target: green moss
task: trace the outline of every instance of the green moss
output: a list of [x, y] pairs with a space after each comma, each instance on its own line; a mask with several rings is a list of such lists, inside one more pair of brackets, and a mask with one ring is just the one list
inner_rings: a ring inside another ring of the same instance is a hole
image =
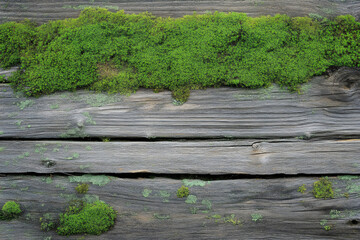
[[346, 181], [354, 180], [360, 178], [358, 176], [346, 175], [341, 175], [343, 176], [338, 176], [338, 179], [343, 180], [348, 180]]
[[42, 231], [48, 231], [56, 229], [57, 225], [57, 224], [53, 217], [48, 213], [47, 213], [40, 217], [39, 221], [40, 223], [40, 227]]
[[252, 221], [257, 222], [257, 221], [261, 221], [263, 217], [260, 213], [253, 213], [255, 214], [251, 214], [252, 220]]
[[22, 110], [23, 110], [28, 107], [32, 106], [34, 103], [34, 101], [32, 100], [24, 100], [26, 101], [22, 101], [18, 103], [17, 102], [17, 106]]
[[15, 218], [19, 216], [22, 212], [22, 211], [19, 204], [13, 201], [7, 201], [3, 206], [0, 213], [0, 220], [10, 220]]
[[327, 225], [328, 221], [329, 220], [324, 219], [320, 221], [320, 225], [324, 227], [323, 228], [327, 231], [331, 230], [332, 226], [331, 225]]
[[86, 118], [86, 123], [92, 125], [96, 125], [96, 123], [93, 119], [89, 112], [84, 112], [83, 114]]
[[7, 81], [3, 75], [0, 75], [0, 83], [5, 83]]
[[107, 184], [111, 181], [111, 177], [104, 175], [95, 175], [85, 174], [87, 175], [77, 176], [70, 176], [69, 179], [70, 182], [86, 183], [88, 182], [94, 184], [94, 185], [103, 186]]
[[46, 177], [42, 178], [42, 181], [48, 184], [51, 184], [53, 181], [51, 177], [47, 177], [45, 178]]
[[77, 127], [77, 128], [70, 129], [68, 130], [64, 133], [60, 134], [60, 136], [58, 137], [65, 138], [84, 138], [88, 136], [84, 131], [84, 129], [80, 128]]
[[323, 177], [318, 181], [314, 182], [313, 187], [313, 193], [316, 198], [320, 198], [324, 199], [333, 198], [334, 196], [334, 192], [332, 187], [332, 183], [327, 177]]
[[149, 196], [152, 192], [152, 190], [148, 189], [143, 189], [142, 193], [143, 197], [146, 197], [144, 198], [148, 197], [149, 197]]
[[81, 194], [85, 194], [87, 193], [89, 188], [89, 184], [85, 183], [81, 183], [83, 184], [77, 184], [79, 185], [75, 188], [78, 193]]
[[57, 229], [57, 233], [60, 235], [66, 235], [83, 234], [83, 233], [95, 235], [99, 235], [109, 230], [115, 223], [116, 216], [116, 212], [108, 205], [100, 201], [98, 201], [92, 204], [84, 203], [83, 207], [79, 206], [70, 206], [65, 213], [60, 215], [60, 223]]
[[[49, 22], [40, 26], [27, 21], [19, 23], [9, 22], [0, 25], [0, 67], [8, 67], [18, 65], [27, 71], [19, 71], [12, 75], [9, 80], [14, 88], [32, 96], [36, 96], [61, 91], [85, 88], [111, 92], [134, 91], [140, 87], [171, 90], [178, 104], [188, 99], [190, 89], [223, 86], [255, 88], [271, 86], [274, 82], [293, 91], [298, 90], [300, 84], [305, 83], [313, 76], [324, 73], [329, 66], [360, 66], [360, 25], [352, 15], [338, 16], [333, 20], [325, 19], [313, 14], [312, 18], [306, 17], [291, 18], [285, 15], [265, 16], [253, 18], [241, 13], [229, 13], [195, 14], [176, 19], [155, 17], [148, 13], [142, 13], [137, 15], [125, 14], [123, 10], [114, 13], [102, 8], [88, 8], [84, 5], [63, 7], [83, 9], [78, 19], [69, 19]], [[333, 9], [322, 9], [326, 13], [330, 13]]]
[[79, 156], [79, 153], [74, 153], [69, 157], [64, 158], [67, 160], [71, 160], [79, 158], [80, 154]]
[[224, 223], [230, 223], [234, 225], [239, 225], [241, 224], [241, 220], [235, 217], [235, 214], [231, 214], [230, 216], [226, 216], [224, 219]]
[[184, 186], [181, 186], [177, 191], [177, 197], [180, 198], [188, 197], [189, 195], [189, 188]]
[[4, 151], [5, 149], [5, 147], [0, 147], [0, 152]]
[[304, 183], [303, 185], [299, 187], [298, 192], [302, 193], [303, 195], [305, 193], [307, 189]]
[[200, 208], [195, 207], [191, 207], [189, 208], [192, 215], [193, 214], [197, 214], [197, 213], [199, 209]]
[[58, 109], [59, 108], [59, 104], [53, 104], [49, 106], [51, 107], [49, 108], [54, 109]]
[[189, 204], [195, 204], [197, 201], [197, 197], [194, 195], [189, 195], [186, 200], [185, 202]]
[[342, 214], [342, 212], [337, 210], [331, 210], [329, 214], [330, 214], [331, 219], [334, 219], [341, 218]]
[[221, 219], [221, 215], [217, 214], [213, 215], [210, 217], [216, 219]]
[[210, 200], [208, 200], [204, 199], [203, 201], [202, 199], [202, 205], [204, 205], [207, 209], [209, 212], [212, 208], [212, 204]]
[[346, 189], [348, 192], [349, 193], [360, 193], [360, 184], [354, 183], [350, 183], [346, 188]]
[[205, 185], [210, 183], [209, 181], [197, 180], [184, 179], [183, 182], [182, 180], [184, 186], [189, 187], [199, 186], [204, 187]]
[[176, 100], [176, 104], [174, 105], [180, 105], [186, 102], [190, 95], [190, 89], [187, 87], [181, 87], [172, 91], [172, 97]]

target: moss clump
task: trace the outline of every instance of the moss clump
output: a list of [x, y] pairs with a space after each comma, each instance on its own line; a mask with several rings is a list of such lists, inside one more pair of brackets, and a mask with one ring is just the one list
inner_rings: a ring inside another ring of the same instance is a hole
[[0, 213], [0, 219], [3, 220], [10, 220], [15, 218], [19, 216], [22, 212], [22, 211], [19, 204], [13, 201], [9, 201], [4, 204]]
[[89, 184], [85, 183], [81, 183], [83, 184], [77, 184], [79, 185], [75, 188], [78, 193], [81, 194], [85, 194], [87, 193], [89, 188]]
[[180, 198], [188, 197], [190, 192], [189, 193], [189, 188], [184, 186], [181, 186], [177, 191], [177, 197]]
[[318, 181], [314, 182], [313, 187], [313, 193], [316, 198], [320, 198], [324, 199], [333, 198], [334, 196], [334, 192], [332, 188], [332, 182], [327, 178], [329, 177], [323, 177]]
[[55, 229], [57, 227], [57, 223], [54, 220], [49, 213], [47, 213], [43, 215], [45, 216], [40, 217], [39, 222], [40, 222], [40, 226], [42, 231], [49, 231]]
[[114, 225], [116, 217], [116, 212], [109, 205], [104, 203], [105, 202], [97, 201], [92, 204], [84, 203], [83, 207], [79, 206], [69, 206], [65, 214], [60, 214], [60, 225], [57, 229], [58, 235], [66, 235], [83, 234], [83, 233], [95, 235], [99, 235], [107, 231]]
[[182, 104], [186, 102], [188, 99], [190, 95], [190, 89], [187, 87], [181, 87], [179, 88], [178, 88], [173, 91], [172, 92], [172, 97], [176, 100], [178, 104]]

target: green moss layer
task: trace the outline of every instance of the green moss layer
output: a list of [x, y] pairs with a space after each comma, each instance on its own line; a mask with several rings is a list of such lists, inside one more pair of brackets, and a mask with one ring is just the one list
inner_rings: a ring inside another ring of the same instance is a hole
[[141, 87], [157, 89], [168, 89], [174, 92], [173, 96], [182, 103], [189, 96], [189, 89], [224, 86], [256, 88], [268, 86], [275, 82], [292, 90], [296, 90], [300, 84], [309, 80], [312, 76], [322, 74], [331, 66], [360, 66], [360, 24], [350, 15], [340, 16], [332, 20], [319, 18], [299, 17], [291, 18], [285, 15], [267, 16], [252, 18], [240, 13], [217, 13], [200, 15], [196, 14], [177, 19], [156, 17], [146, 13], [129, 15], [121, 11], [113, 13], [101, 8], [89, 8], [82, 11], [79, 18], [53, 21], [38, 27], [28, 21], [18, 23], [10, 22], [0, 25], [0, 67], [8, 67], [20, 64], [23, 70], [16, 73], [10, 80], [13, 87], [31, 96], [36, 96], [58, 91], [85, 88], [101, 91], [129, 93]]

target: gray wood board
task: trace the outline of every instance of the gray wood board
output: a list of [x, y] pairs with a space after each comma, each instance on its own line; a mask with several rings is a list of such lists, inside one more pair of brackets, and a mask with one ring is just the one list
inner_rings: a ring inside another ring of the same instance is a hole
[[45, 22], [49, 20], [53, 20], [78, 17], [80, 11], [86, 7], [104, 7], [114, 11], [124, 9], [126, 13], [138, 13], [147, 11], [159, 16], [165, 16], [180, 17], [184, 15], [193, 14], [193, 12], [202, 13], [218, 11], [223, 12], [244, 12], [251, 16], [282, 14], [287, 14], [291, 16], [305, 16], [311, 13], [315, 13], [324, 16], [329, 17], [341, 14], [351, 14], [355, 16], [359, 19], [360, 15], [360, 4], [358, 0], [308, 0], [304, 1], [292, 0], [234, 0], [220, 1], [216, 0], [202, 1], [192, 1], [184, 0], [180, 1], [164, 0], [127, 1], [123, 0], [103, 1], [75, 0], [71, 1], [61, 0], [54, 1], [46, 0], [4, 0], [0, 2], [0, 22], [13, 21], [18, 21], [26, 18], [40, 22]]
[[328, 77], [317, 77], [301, 88], [302, 94], [291, 93], [274, 85], [266, 89], [254, 90], [234, 88], [222, 88], [192, 91], [188, 102], [181, 106], [173, 105], [170, 91], [155, 93], [148, 89], [142, 89], [128, 97], [117, 95], [98, 94], [85, 91], [59, 93], [44, 97], [27, 99], [18, 94], [14, 94], [9, 86], [5, 84], [0, 84], [0, 138], [48, 139], [89, 137], [130, 138], [242, 138], [256, 139], [261, 138], [292, 138], [296, 137], [309, 139], [318, 137], [329, 138], [357, 138], [360, 134], [360, 71], [355, 69], [343, 68]]
[[[196, 197], [196, 203], [186, 203], [184, 198], [177, 198], [176, 191], [184, 182], [179, 180], [159, 179], [123, 179], [102, 177], [107, 181], [98, 181], [104, 183], [111, 181], [103, 186], [91, 185], [86, 196], [80, 195], [75, 192], [76, 182], [70, 183], [67, 177], [54, 176], [46, 178], [27, 176], [0, 177], [0, 204], [13, 199], [18, 201], [24, 210], [23, 215], [16, 220], [0, 223], [0, 239], [42, 239], [51, 236], [55, 239], [80, 239], [81, 235], [69, 237], [58, 237], [54, 231], [46, 232], [40, 231], [39, 218], [47, 213], [55, 218], [66, 208], [68, 201], [76, 199], [84, 199], [88, 201], [102, 200], [111, 205], [118, 213], [116, 225], [111, 231], [99, 236], [93, 236], [87, 235], [84, 239], [245, 239], [358, 239], [360, 231], [359, 224], [350, 223], [360, 220], [360, 198], [359, 200], [360, 179], [347, 180], [335, 178], [331, 178], [336, 195], [335, 199], [316, 199], [311, 192], [313, 183], [317, 178], [250, 179], [203, 182], [185, 182], [194, 186], [190, 187], [190, 194]], [[230, 217], [233, 213], [233, 220], [240, 220], [242, 224], [234, 225], [229, 222], [224, 222], [224, 218]], [[297, 190], [304, 184], [307, 189], [304, 195]], [[252, 214], [261, 214], [261, 220], [254, 221]], [[332, 230], [326, 231], [323, 226], [330, 226]], [[212, 218], [217, 214], [221, 219]]]
[[12, 73], [13, 73], [19, 70], [19, 67], [12, 67], [8, 69], [4, 69], [0, 68], [0, 76], [4, 76], [6, 80]]
[[148, 142], [73, 142], [65, 141], [61, 142], [47, 141], [0, 141], [1, 156], [0, 165], [0, 173], [75, 173], [79, 172], [86, 173], [137, 173], [180, 174], [249, 174], [260, 175], [283, 174], [360, 174], [360, 139], [355, 140], [327, 141], [276, 140], [272, 141], [188, 141], [184, 142], [174, 141]]

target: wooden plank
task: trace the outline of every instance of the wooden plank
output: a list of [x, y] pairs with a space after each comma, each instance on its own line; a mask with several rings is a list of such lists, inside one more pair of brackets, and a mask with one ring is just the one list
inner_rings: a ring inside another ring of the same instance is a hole
[[234, 12], [244, 12], [251, 16], [282, 14], [287, 14], [291, 16], [302, 16], [313, 13], [328, 17], [340, 14], [352, 14], [359, 18], [360, 5], [357, 0], [336, 1], [330, 0], [308, 0], [304, 1], [288, 0], [234, 0], [220, 1], [216, 0], [200, 1], [194, 1], [184, 0], [180, 1], [168, 0], [155, 0], [131, 1], [119, 0], [110, 2], [105, 0], [93, 2], [86, 0], [75, 0], [71, 1], [61, 0], [56, 1], [44, 0], [18, 0], [16, 1], [4, 1], [0, 2], [0, 22], [13, 21], [18, 21], [26, 18], [34, 20], [38, 22], [45, 22], [49, 20], [53, 20], [77, 17], [82, 9], [89, 6], [98, 7], [104, 7], [114, 11], [123, 9], [128, 13], [138, 13], [147, 11], [159, 16], [165, 16], [180, 17], [187, 14], [191, 14], [195, 11], [199, 13], [206, 13], [207, 11]]
[[[360, 179], [342, 180], [335, 178], [330, 178], [333, 183], [336, 195], [335, 199], [316, 199], [311, 192], [313, 183], [317, 178], [250, 179], [203, 182], [190, 182], [190, 184], [203, 185], [190, 187], [190, 193], [197, 198], [196, 203], [186, 203], [184, 199], [176, 198], [176, 191], [184, 182], [179, 180], [157, 179], [124, 179], [112, 178], [110, 182], [103, 186], [91, 185], [86, 197], [76, 194], [74, 189], [77, 183], [70, 183], [67, 177], [54, 176], [48, 178], [25, 176], [1, 177], [0, 184], [1, 188], [0, 203], [14, 199], [20, 203], [25, 212], [19, 219], [8, 222], [2, 222], [0, 226], [0, 239], [7, 239], [41, 239], [51, 236], [55, 239], [78, 239], [83, 236], [61, 237], [57, 236], [55, 232], [40, 232], [39, 218], [45, 214], [49, 214], [55, 218], [64, 210], [68, 202], [73, 199], [102, 200], [114, 207], [118, 213], [118, 217], [115, 227], [110, 231], [100, 236], [86, 236], [85, 239], [119, 239], [119, 235], [123, 239], [240, 239], [269, 239], [358, 239], [359, 233], [360, 208], [359, 193]], [[231, 217], [233, 213], [235, 219], [242, 221], [238, 226], [224, 221], [224, 217]], [[304, 194], [297, 191], [304, 183], [307, 189]], [[260, 214], [257, 221], [253, 220], [253, 214]], [[332, 228], [327, 232], [320, 223]], [[214, 218], [216, 214], [220, 219]]]
[[303, 94], [290, 93], [276, 86], [266, 89], [254, 90], [231, 88], [223, 88], [192, 91], [190, 98], [187, 103], [181, 106], [172, 105], [171, 93], [167, 91], [155, 94], [150, 89], [141, 89], [135, 94], [128, 97], [117, 95], [96, 94], [85, 91], [81, 91], [73, 93], [60, 93], [38, 98], [27, 99], [13, 93], [9, 86], [2, 84], [0, 88], [0, 132], [0, 138], [19, 138], [36, 139], [93, 137], [126, 138], [246, 138], [254, 139], [265, 138], [291, 138], [295, 137], [304, 138], [357, 138], [360, 134], [360, 96], [360, 71], [355, 69], [343, 68], [330, 77], [317, 77], [302, 88]]
[[343, 173], [360, 174], [360, 165], [356, 160], [360, 154], [360, 139], [342, 141], [302, 141], [298, 140], [250, 141], [194, 141], [186, 142], [172, 141], [150, 142], [72, 142], [66, 141], [62, 142], [46, 141], [0, 141], [1, 152], [0, 173], [75, 173], [79, 172], [88, 173], [138, 173], [143, 172], [165, 174], [246, 174], [262, 175], [283, 174], [339, 174]]
[[19, 67], [12, 67], [8, 69], [4, 69], [0, 68], [0, 76], [4, 76], [6, 80], [12, 73], [13, 73], [19, 70]]

